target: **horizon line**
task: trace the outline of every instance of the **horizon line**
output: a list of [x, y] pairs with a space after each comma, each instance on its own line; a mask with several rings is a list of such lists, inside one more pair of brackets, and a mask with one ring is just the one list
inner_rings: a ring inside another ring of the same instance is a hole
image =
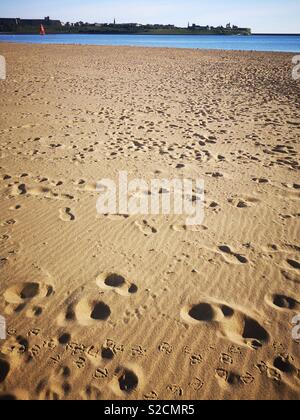
[[[218, 26], [215, 26], [207, 24], [206, 25], [191, 23], [189, 21], [187, 26], [177, 25], [173, 23], [158, 23], [160, 22], [153, 23], [149, 23], [129, 22], [123, 21], [125, 22], [115, 22], [116, 25], [127, 24], [135, 24], [143, 26], [150, 25], [160, 25], [165, 26], [172, 25], [177, 28], [185, 29], [190, 24], [190, 26], [194, 24], [198, 26], [207, 26], [215, 28], [224, 27], [222, 23]], [[73, 24], [81, 22], [91, 24], [110, 24], [108, 25], [114, 24], [114, 21], [109, 22], [96, 22], [98, 21], [91, 22], [80, 20], [73, 21], [69, 20], [62, 20], [59, 18], [50, 18], [50, 20], [58, 20], [63, 24], [69, 23]], [[300, 36], [300, 32], [276, 32], [278, 31], [272, 32], [268, 31], [266, 32], [252, 32], [251, 36], [252, 35], [289, 35]], [[10, 19], [33, 20], [45, 20], [46, 16], [42, 18], [24, 18], [16, 16], [13, 17], [1, 16], [0, 19]], [[242, 27], [229, 23], [232, 25], [236, 26], [241, 29]], [[253, 29], [250, 27], [243, 27], [247, 29]]]

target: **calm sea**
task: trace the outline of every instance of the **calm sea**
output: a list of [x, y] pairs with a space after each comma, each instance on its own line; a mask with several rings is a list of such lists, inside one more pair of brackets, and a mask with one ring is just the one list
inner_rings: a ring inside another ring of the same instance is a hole
[[48, 35], [44, 36], [36, 35], [0, 35], [0, 41], [9, 42], [44, 44], [69, 44], [92, 45], [134, 46], [153, 47], [187, 48], [194, 49], [211, 49], [257, 51], [300, 52], [300, 36], [270, 36], [266, 35], [238, 36], [216, 36], [178, 35], [173, 36], [167, 35], [106, 35], [73, 34], [69, 35]]

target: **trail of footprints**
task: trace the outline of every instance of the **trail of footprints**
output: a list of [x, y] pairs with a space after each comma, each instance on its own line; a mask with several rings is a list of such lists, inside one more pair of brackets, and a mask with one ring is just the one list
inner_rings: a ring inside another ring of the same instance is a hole
[[[82, 344], [72, 342], [70, 335], [66, 333], [55, 339], [47, 340], [40, 336], [40, 330], [28, 331], [27, 337], [35, 336], [40, 344], [30, 344], [28, 339], [17, 335], [16, 331], [10, 332], [10, 337], [6, 342], [0, 357], [0, 385], [5, 382], [15, 367], [24, 364], [30, 364], [34, 361], [38, 361], [40, 357], [46, 358], [52, 366], [52, 374], [39, 380], [34, 389], [34, 395], [40, 400], [60, 400], [68, 398], [72, 391], [74, 379], [78, 378], [81, 373], [86, 367], [89, 361], [95, 366], [101, 364], [101, 359], [105, 361], [110, 360], [118, 354], [124, 352], [123, 346], [117, 345], [114, 341], [107, 339], [101, 350], [93, 346], [88, 347]], [[82, 399], [100, 399], [102, 390], [97, 387], [104, 381], [115, 395], [121, 398], [125, 398], [138, 390], [142, 390], [144, 385], [144, 377], [141, 368], [135, 364], [118, 364], [116, 368], [111, 372], [105, 367], [94, 367], [94, 374], [86, 386], [81, 392]], [[0, 400], [15, 399], [29, 399], [29, 395], [18, 390], [5, 393], [0, 391]], [[62, 353], [56, 353], [64, 349]]]
[[282, 274], [285, 279], [296, 284], [300, 283], [299, 273], [300, 267], [300, 263], [298, 260], [298, 256], [300, 249], [299, 245], [291, 244], [285, 244], [282, 246], [274, 244], [270, 244], [265, 247], [263, 247], [262, 251], [267, 257], [272, 259], [273, 264], [277, 264], [280, 269]]
[[288, 385], [291, 389], [298, 389], [300, 385], [300, 369], [295, 364], [295, 360], [291, 355], [287, 354], [278, 354], [273, 360], [269, 362], [261, 361], [255, 366], [261, 375], [266, 377], [275, 383], [280, 384], [284, 383]]
[[270, 335], [260, 322], [260, 321], [238, 309], [231, 307], [224, 303], [208, 299], [204, 299], [195, 305], [184, 307], [181, 312], [182, 319], [187, 322], [194, 325], [199, 325], [204, 324], [213, 326], [221, 337], [226, 338], [237, 344], [247, 346], [253, 349], [257, 349], [268, 343], [270, 339]]
[[[10, 374], [25, 355], [28, 363], [33, 360], [38, 360], [43, 352], [49, 352], [49, 359], [55, 368], [53, 375], [43, 379], [36, 385], [35, 394], [37, 398], [55, 400], [68, 398], [72, 391], [72, 369], [78, 370], [78, 374], [86, 368], [88, 362], [99, 359], [108, 364], [124, 353], [125, 347], [108, 339], [99, 350], [93, 346], [88, 347], [72, 341], [72, 336], [65, 330], [55, 339], [43, 340], [31, 345], [28, 338], [39, 338], [40, 329], [31, 329], [25, 338], [10, 331], [8, 340], [2, 348], [0, 359], [0, 384], [5, 383]], [[234, 369], [234, 357], [241, 355], [242, 348], [249, 348], [253, 351], [270, 344], [272, 337], [258, 315], [251, 313], [246, 313], [238, 307], [210, 298], [204, 297], [196, 303], [185, 306], [181, 310], [182, 321], [189, 324], [193, 329], [213, 328], [219, 337], [232, 343], [228, 352], [220, 353], [219, 364], [215, 370], [215, 378], [221, 387], [249, 386], [255, 379], [255, 374], [251, 372], [240, 373]], [[43, 307], [55, 292], [53, 286], [37, 282], [17, 284], [7, 289], [3, 294], [7, 313], [19, 313], [25, 311], [26, 315], [39, 316], [43, 313]], [[96, 367], [93, 376], [94, 381], [104, 383], [119, 398], [125, 398], [137, 392], [143, 392], [146, 382], [144, 374], [138, 364], [120, 364], [110, 373], [107, 367]], [[71, 321], [81, 326], [90, 326], [109, 320], [113, 311], [104, 300], [81, 298], [67, 308], [63, 323], [57, 323], [62, 327], [67, 327]], [[261, 361], [254, 366], [258, 374], [278, 383], [284, 383], [293, 389], [300, 386], [300, 370], [295, 364], [294, 357], [278, 351], [272, 362]], [[138, 292], [138, 287], [119, 274], [106, 272], [97, 276], [95, 283], [100, 290], [117, 294], [122, 298], [128, 297]], [[295, 314], [300, 308], [300, 302], [294, 297], [279, 293], [266, 296], [265, 300], [271, 309], [279, 311], [290, 311]], [[88, 384], [81, 392], [82, 399], [100, 399], [102, 394], [101, 388], [94, 384]], [[203, 355], [186, 347], [183, 351], [192, 367], [202, 365], [204, 361]], [[186, 391], [178, 384], [170, 384], [165, 389], [173, 398], [183, 398]], [[200, 377], [196, 377], [189, 383], [189, 390], [199, 393], [205, 384]], [[26, 395], [17, 390], [10, 393], [0, 393], [0, 399], [25, 399]], [[137, 346], [131, 348], [131, 356], [137, 359], [147, 357], [147, 349]], [[166, 342], [159, 346], [158, 351], [167, 356], [173, 355], [174, 347]], [[146, 400], [156, 400], [159, 396], [156, 391], [149, 391], [143, 395]], [[74, 363], [71, 369], [69, 362], [64, 363], [64, 359], [70, 354]], [[60, 346], [68, 352], [61, 355], [56, 352]], [[18, 356], [10, 359], [12, 353]]]
[[[38, 361], [40, 357], [47, 358], [52, 366], [52, 374], [39, 380], [34, 389], [34, 395], [40, 400], [60, 400], [68, 398], [72, 391], [77, 379], [82, 378], [82, 373], [89, 365], [94, 373], [84, 382], [80, 379], [80, 398], [85, 399], [101, 399], [104, 389], [110, 389], [116, 397], [123, 399], [131, 396], [136, 397], [142, 393], [145, 400], [154, 400], [159, 398], [159, 394], [155, 390], [149, 391], [144, 373], [137, 363], [131, 363], [124, 364], [117, 361], [117, 365], [111, 365], [109, 361], [123, 355], [126, 347], [116, 343], [108, 338], [101, 348], [73, 342], [71, 336], [65, 332], [56, 339], [45, 339], [39, 336], [40, 330], [32, 330], [28, 332], [27, 337], [38, 337], [40, 344], [30, 344], [29, 340], [13, 332], [0, 357], [0, 385], [6, 381], [16, 365], [30, 363], [34, 360]], [[300, 384], [300, 369], [296, 366], [294, 358], [290, 355], [275, 351], [273, 359], [267, 362], [262, 361], [252, 366], [251, 371], [238, 372], [234, 367], [236, 357], [243, 357], [241, 348], [235, 345], [230, 345], [227, 351], [220, 354], [215, 366], [215, 379], [221, 387], [233, 387], [248, 386], [258, 379], [258, 375], [264, 376], [271, 381], [280, 385], [284, 384], [295, 390]], [[199, 397], [206, 382], [198, 375], [192, 377], [187, 389], [178, 383], [172, 383], [165, 385], [165, 389], [173, 399], [184, 398], [186, 394], [192, 392]], [[0, 393], [0, 399], [28, 399], [29, 395], [19, 390], [10, 390], [10, 392]], [[193, 354], [190, 348], [186, 347], [181, 350], [191, 360], [191, 366], [196, 367], [204, 361], [201, 354]], [[169, 357], [175, 349], [167, 343], [162, 343], [158, 350]], [[18, 355], [11, 360], [10, 354]], [[132, 353], [137, 349], [132, 348]], [[101, 364], [101, 359], [106, 365]]]
[[[120, 356], [124, 360], [125, 347], [108, 338], [101, 348], [73, 342], [69, 334], [65, 333], [54, 339], [47, 340], [39, 336], [40, 330], [33, 330], [28, 332], [27, 337], [36, 336], [41, 344], [30, 344], [29, 340], [21, 336], [17, 336], [15, 331], [6, 345], [0, 358], [0, 384], [6, 381], [16, 365], [29, 363], [42, 357], [48, 359], [52, 366], [52, 374], [39, 380], [34, 389], [34, 395], [40, 400], [59, 400], [68, 398], [76, 385], [75, 380], [81, 378], [82, 373], [89, 365], [94, 373], [84, 382], [80, 379], [80, 395], [82, 399], [101, 399], [104, 388], [112, 391], [115, 396], [122, 399], [143, 394], [144, 400], [154, 400], [159, 398], [159, 394], [155, 390], [149, 391], [143, 370], [135, 363], [120, 363], [117, 359], [117, 364], [111, 365], [109, 361]], [[300, 370], [295, 363], [295, 359], [287, 353], [280, 353], [274, 346], [274, 356], [268, 361], [261, 361], [252, 366], [250, 370], [241, 372], [234, 367], [236, 358], [244, 357], [241, 348], [236, 345], [230, 345], [227, 352], [219, 353], [219, 359], [215, 361], [215, 379], [221, 387], [231, 387], [250, 386], [261, 375], [278, 385], [286, 385], [292, 389], [297, 389], [300, 385]], [[165, 389], [173, 399], [183, 398], [190, 392], [200, 397], [200, 393], [206, 383], [196, 372], [191, 378], [187, 388], [183, 387], [178, 383], [172, 383], [165, 385]], [[181, 350], [191, 360], [191, 366], [196, 367], [204, 361], [201, 354], [193, 354], [191, 348], [185, 347]], [[12, 391], [0, 394], [0, 399], [26, 399], [30, 397], [20, 390]], [[157, 350], [169, 357], [175, 349], [167, 343], [163, 343]], [[10, 354], [18, 355], [16, 359], [10, 359]], [[101, 359], [106, 365], [101, 364]]]
[[[31, 197], [73, 201], [75, 199], [74, 195], [67, 193], [55, 190], [63, 185], [62, 181], [52, 181], [45, 177], [39, 176], [34, 179], [34, 184], [38, 183], [40, 185], [33, 185], [33, 183], [29, 181], [29, 174], [24, 173], [16, 177], [7, 174], [2, 176], [2, 180], [10, 182], [7, 186], [8, 190], [8, 197]], [[59, 216], [62, 221], [67, 222], [72, 222], [76, 220], [74, 213], [70, 207], [66, 207], [59, 210]], [[23, 207], [19, 203], [10, 210], [19, 210]], [[15, 224], [16, 220], [10, 219], [12, 220], [5, 222], [11, 224]], [[19, 181], [24, 179], [28, 179], [28, 183], [23, 183]], [[49, 185], [42, 185], [46, 183]]]
[[[58, 322], [63, 325], [72, 322], [77, 322], [81, 325], [85, 326], [94, 325], [101, 321], [106, 321], [110, 319], [112, 312], [111, 308], [102, 300], [90, 298], [83, 298], [77, 299], [72, 297], [72, 301], [69, 305], [68, 303], [66, 312], [58, 316]], [[100, 274], [96, 279], [96, 284], [100, 290], [108, 292], [111, 291], [123, 297], [130, 297], [138, 292], [138, 288], [134, 283], [130, 283], [126, 278], [121, 275], [114, 273]]]
[[230, 263], [235, 263], [246, 264], [248, 263], [248, 259], [245, 256], [235, 252], [228, 246], [226, 245], [220, 245], [218, 249], [224, 257], [227, 262]]
[[61, 187], [64, 187], [64, 182], [60, 180], [52, 180], [47, 177], [39, 175], [37, 176], [33, 176], [25, 172], [15, 176], [7, 174], [2, 175], [2, 179], [5, 183], [6, 191], [8, 198], [21, 197], [19, 198], [29, 197], [44, 198], [48, 199], [65, 200], [73, 200], [76, 198], [74, 196], [68, 193], [61, 191]]
[[19, 314], [25, 312], [25, 315], [29, 318], [39, 317], [42, 315], [44, 308], [44, 304], [47, 303], [47, 300], [52, 297], [55, 292], [53, 286], [49, 285], [45, 285], [41, 283], [35, 282], [26, 282], [24, 283], [20, 283], [16, 285], [11, 287], [4, 292], [3, 296], [5, 303], [5, 312], [9, 315], [15, 313]]

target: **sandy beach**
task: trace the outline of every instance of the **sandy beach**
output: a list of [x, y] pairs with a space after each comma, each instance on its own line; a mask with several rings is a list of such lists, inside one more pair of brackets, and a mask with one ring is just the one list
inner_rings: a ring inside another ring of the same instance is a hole
[[[300, 363], [299, 342], [293, 338], [293, 318], [300, 313], [300, 208], [299, 151], [300, 122], [299, 113], [300, 83], [292, 79], [292, 54], [247, 52], [231, 52], [118, 47], [26, 45], [0, 43], [0, 54], [7, 60], [7, 80], [0, 83], [0, 312], [7, 322], [7, 340], [0, 340], [0, 399], [94, 399], [111, 400], [300, 399]], [[96, 209], [97, 198], [96, 182], [104, 178], [117, 179], [119, 171], [127, 171], [130, 178], [154, 179], [201, 178], [205, 181], [205, 218], [202, 226], [187, 226], [185, 215], [99, 215]]]

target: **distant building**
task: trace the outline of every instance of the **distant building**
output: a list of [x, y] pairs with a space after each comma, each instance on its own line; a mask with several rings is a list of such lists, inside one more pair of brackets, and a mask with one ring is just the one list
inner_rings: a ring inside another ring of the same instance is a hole
[[48, 27], [53, 26], [62, 26], [62, 24], [60, 20], [51, 20], [49, 16], [48, 16], [43, 19], [31, 19], [9, 18], [0, 18], [0, 27], [9, 27], [16, 28], [19, 26], [23, 26], [27, 27], [30, 26], [37, 27], [41, 25], [41, 24]]
[[117, 25], [117, 26], [124, 27], [136, 27], [139, 25], [136, 23], [125, 23], [121, 24]]
[[18, 25], [20, 20], [21, 19], [15, 18], [0, 18], [0, 25], [10, 24], [14, 25]]
[[189, 26], [189, 28], [191, 28], [194, 30], [199, 30], [197, 31], [201, 30], [199, 31], [204, 30], [209, 30], [209, 26], [202, 26], [194, 24], [192, 24], [192, 27]]

